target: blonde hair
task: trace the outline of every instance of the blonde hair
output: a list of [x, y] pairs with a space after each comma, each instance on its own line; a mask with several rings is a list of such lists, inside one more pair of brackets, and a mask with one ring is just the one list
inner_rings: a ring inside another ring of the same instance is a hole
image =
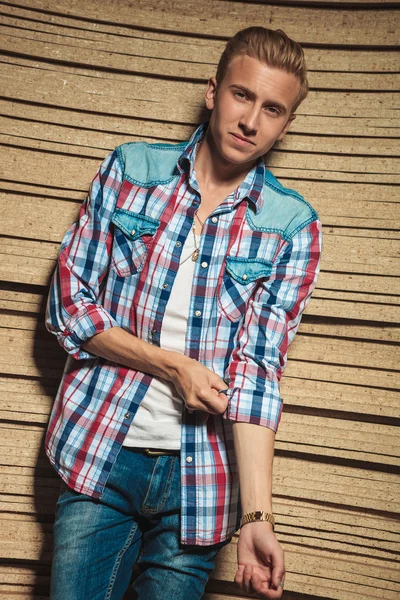
[[216, 78], [218, 85], [222, 82], [230, 64], [235, 57], [245, 55], [255, 58], [271, 67], [292, 73], [300, 80], [300, 91], [292, 111], [294, 112], [307, 95], [309, 90], [307, 76], [307, 71], [303, 49], [300, 44], [291, 39], [281, 30], [273, 30], [262, 27], [254, 26], [238, 31], [228, 42], [218, 64]]

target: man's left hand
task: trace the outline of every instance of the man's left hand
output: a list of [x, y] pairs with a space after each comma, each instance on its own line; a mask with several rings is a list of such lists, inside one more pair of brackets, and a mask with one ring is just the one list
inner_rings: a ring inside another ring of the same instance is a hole
[[237, 549], [238, 565], [235, 581], [247, 594], [257, 594], [260, 599], [272, 599], [281, 598], [284, 588], [279, 584], [284, 581], [285, 571], [283, 551], [274, 533], [270, 523], [263, 521], [255, 521], [247, 524], [241, 528]]

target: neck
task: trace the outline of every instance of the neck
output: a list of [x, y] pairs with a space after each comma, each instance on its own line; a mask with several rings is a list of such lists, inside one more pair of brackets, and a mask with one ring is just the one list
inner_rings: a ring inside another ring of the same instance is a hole
[[210, 188], [219, 188], [219, 187], [235, 189], [243, 180], [247, 174], [253, 167], [255, 162], [239, 164], [233, 164], [224, 160], [217, 151], [209, 127], [204, 138], [196, 154], [195, 165], [197, 180], [202, 182], [203, 186]]

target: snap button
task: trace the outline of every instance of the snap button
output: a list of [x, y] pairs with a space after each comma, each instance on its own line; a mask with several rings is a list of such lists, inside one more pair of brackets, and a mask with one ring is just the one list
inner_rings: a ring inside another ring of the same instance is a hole
[[131, 415], [129, 414], [131, 413], [127, 412], [124, 417], [125, 419], [129, 419]]
[[134, 228], [131, 232], [131, 235], [135, 235], [136, 231]]
[[187, 456], [186, 458], [186, 462], [189, 463], [191, 463], [193, 460], [192, 456]]
[[176, 243], [176, 247], [180, 247], [182, 245], [180, 241], [177, 241]]
[[247, 280], [248, 277], [247, 274], [243, 274], [242, 278], [243, 280]]
[[213, 223], [217, 223], [218, 219], [215, 215], [214, 218], [213, 216], [211, 220]]
[[162, 287], [164, 288], [162, 289], [167, 289], [168, 288], [168, 284], [166, 283], [164, 283]]
[[200, 310], [196, 310], [195, 312], [195, 316], [198, 317], [200, 317], [202, 313], [201, 312]]
[[153, 329], [151, 332], [151, 333], [153, 336], [157, 334], [158, 333], [157, 329]]
[[204, 261], [204, 262], [201, 263], [201, 265], [204, 269], [205, 268], [208, 266], [208, 263]]

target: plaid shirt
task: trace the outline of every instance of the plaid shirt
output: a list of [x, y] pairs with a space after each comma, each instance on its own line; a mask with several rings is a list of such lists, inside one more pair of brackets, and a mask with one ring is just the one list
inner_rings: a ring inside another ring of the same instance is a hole
[[[61, 477], [72, 489], [99, 499], [130, 425], [153, 377], [83, 351], [82, 344], [94, 335], [117, 325], [150, 343], [159, 345], [161, 325], [185, 239], [190, 234], [195, 212], [201, 202], [194, 169], [195, 152], [206, 128], [200, 125], [188, 143], [178, 145], [133, 143], [120, 146], [103, 161], [81, 208], [78, 221], [72, 225], [62, 241], [58, 265], [51, 284], [45, 323], [69, 355], [50, 419], [46, 440], [46, 452]], [[240, 517], [238, 475], [233, 442], [233, 421], [248, 422], [278, 430], [283, 404], [278, 383], [285, 367], [288, 347], [294, 336], [318, 276], [321, 244], [321, 226], [315, 211], [297, 193], [282, 187], [259, 160], [243, 181], [205, 221], [192, 286], [185, 353], [221, 376], [227, 383], [228, 408], [223, 415], [214, 416], [202, 411], [188, 412], [183, 405], [181, 444], [181, 541], [186, 544], [209, 545], [226, 540], [237, 530]], [[157, 163], [174, 160], [173, 176], [148, 183], [137, 177], [142, 158], [128, 161], [130, 151], [158, 157]]]

